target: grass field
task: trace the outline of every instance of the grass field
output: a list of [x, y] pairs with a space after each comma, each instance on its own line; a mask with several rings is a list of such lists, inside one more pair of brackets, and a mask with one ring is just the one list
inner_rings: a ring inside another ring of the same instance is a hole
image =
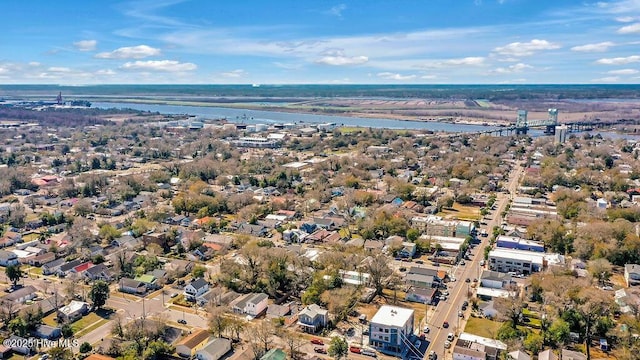
[[40, 235], [35, 233], [31, 233], [22, 237], [23, 242], [29, 242], [34, 240], [38, 240], [39, 236]]
[[453, 208], [443, 208], [443, 211], [436, 215], [441, 216], [447, 218], [456, 218], [462, 220], [475, 221], [481, 219], [480, 212], [480, 208], [475, 206], [470, 206], [454, 203]]
[[483, 318], [478, 318], [470, 317], [466, 323], [465, 332], [488, 338], [495, 338], [497, 334], [498, 330], [503, 323]]
[[42, 321], [44, 324], [55, 327], [59, 325], [57, 324], [56, 320], [56, 316], [57, 314], [55, 312], [43, 318]]

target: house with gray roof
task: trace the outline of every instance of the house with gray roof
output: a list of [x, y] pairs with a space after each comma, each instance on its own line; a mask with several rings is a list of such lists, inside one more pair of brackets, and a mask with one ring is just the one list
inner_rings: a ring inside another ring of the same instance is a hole
[[218, 360], [220, 359], [231, 350], [231, 341], [227, 339], [221, 338], [214, 338], [209, 340], [200, 350], [196, 351], [195, 359], [200, 360]]
[[232, 308], [235, 313], [244, 314], [254, 317], [256, 317], [263, 313], [267, 309], [268, 303], [268, 295], [264, 293], [249, 293], [237, 299], [233, 302]]
[[328, 310], [322, 308], [316, 304], [312, 304], [305, 307], [298, 315], [298, 320], [297, 325], [301, 327], [303, 331], [310, 333], [316, 333], [323, 328], [328, 324]]
[[63, 258], [58, 258], [60, 259], [53, 260], [44, 264], [41, 266], [43, 274], [44, 275], [51, 275], [57, 273], [57, 272], [62, 265], [66, 263], [66, 260]]

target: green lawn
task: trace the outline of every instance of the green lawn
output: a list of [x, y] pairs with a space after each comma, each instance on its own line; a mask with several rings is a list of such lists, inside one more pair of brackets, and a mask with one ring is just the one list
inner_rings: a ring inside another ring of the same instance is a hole
[[491, 338], [495, 338], [497, 334], [498, 330], [503, 323], [483, 318], [478, 318], [470, 317], [468, 320], [464, 331], [473, 334], [484, 337]]
[[23, 242], [29, 242], [34, 240], [38, 240], [38, 239], [40, 235], [36, 233], [31, 233], [22, 237]]
[[39, 267], [33, 267], [29, 269], [29, 273], [33, 275], [42, 275], [42, 269]]
[[101, 318], [100, 319], [99, 321], [92, 324], [87, 327], [82, 329], [76, 333], [74, 331], [74, 335], [77, 339], [78, 338], [94, 330], [108, 322], [110, 320]]
[[71, 324], [74, 334], [87, 327], [92, 325], [93, 323], [98, 322], [104, 319], [92, 311], [91, 313], [90, 313]]
[[52, 326], [54, 327], [58, 325], [56, 321], [56, 317], [57, 315], [55, 312], [47, 316], [42, 319], [42, 322], [47, 325]]

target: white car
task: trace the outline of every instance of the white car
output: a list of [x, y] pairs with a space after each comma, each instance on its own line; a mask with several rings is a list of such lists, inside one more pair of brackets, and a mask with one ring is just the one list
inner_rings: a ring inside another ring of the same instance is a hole
[[427, 326], [426, 325], [423, 329], [423, 331], [426, 335], [427, 334], [430, 332], [430, 328]]
[[449, 349], [451, 346], [451, 342], [449, 341], [445, 341], [444, 346], [445, 349]]

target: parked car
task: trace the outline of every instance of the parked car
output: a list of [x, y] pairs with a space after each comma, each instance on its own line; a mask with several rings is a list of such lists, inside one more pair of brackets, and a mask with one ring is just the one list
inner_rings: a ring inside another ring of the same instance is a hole
[[424, 261], [422, 260], [416, 260], [415, 262], [418, 264], [424, 264]]
[[449, 349], [451, 346], [451, 342], [449, 341], [445, 341], [444, 346], [445, 349]]
[[350, 346], [349, 350], [350, 352], [359, 354], [363, 351], [362, 350], [360, 347], [354, 346]]
[[462, 305], [462, 306], [466, 306], [465, 307], [469, 305], [468, 301], [465, 300]]
[[324, 345], [324, 343], [321, 339], [317, 338], [312, 338], [311, 341], [312, 344], [320, 345]]
[[378, 356], [377, 355], [375, 351], [370, 349], [364, 348], [363, 350], [362, 348], [360, 353], [363, 355], [374, 357], [374, 358]]
[[430, 332], [430, 328], [427, 326], [426, 325], [423, 329], [424, 334], [425, 333], [429, 333]]
[[448, 341], [453, 341], [455, 336], [453, 333], [448, 333], [447, 338]]
[[327, 352], [323, 347], [314, 347], [314, 351], [317, 353], [324, 354], [328, 353]]
[[428, 358], [430, 360], [436, 360], [437, 358], [437, 353], [436, 355], [435, 351], [430, 351]]
[[181, 324], [187, 324], [187, 321], [184, 319], [179, 319], [177, 322]]
[[470, 283], [471, 282], [470, 278], [466, 278], [465, 281], [466, 283]]

